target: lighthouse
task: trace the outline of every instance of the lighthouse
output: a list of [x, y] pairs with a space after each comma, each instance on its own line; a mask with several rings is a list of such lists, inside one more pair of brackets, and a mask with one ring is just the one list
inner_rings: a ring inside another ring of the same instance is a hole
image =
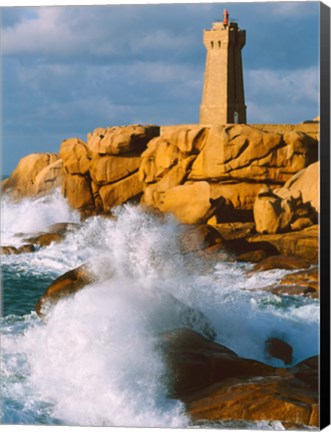
[[244, 94], [244, 88], [242, 58], [241, 50], [245, 46], [246, 38], [246, 32], [238, 27], [238, 24], [230, 21], [228, 11], [225, 9], [224, 14], [223, 21], [214, 22], [211, 29], [205, 30], [203, 40], [207, 51], [203, 91], [202, 103], [200, 107], [200, 124], [246, 123], [246, 108]]

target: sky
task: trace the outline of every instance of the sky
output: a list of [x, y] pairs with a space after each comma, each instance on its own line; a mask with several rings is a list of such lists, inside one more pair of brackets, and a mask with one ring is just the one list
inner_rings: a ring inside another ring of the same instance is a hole
[[198, 123], [203, 83], [206, 52], [202, 42], [203, 30], [211, 27], [213, 21], [222, 19], [224, 7], [229, 9], [231, 19], [236, 20], [240, 28], [246, 29], [246, 45], [243, 50], [244, 81], [248, 123], [296, 123], [315, 118], [319, 113], [319, 2], [293, 2], [233, 3], [143, 4], [102, 6], [2, 7], [1, 37], [2, 41], [2, 174], [9, 174], [15, 167], [21, 157], [34, 152], [58, 152], [62, 140], [77, 136], [86, 141], [88, 133], [97, 128], [138, 123], [164, 125], [169, 124]]

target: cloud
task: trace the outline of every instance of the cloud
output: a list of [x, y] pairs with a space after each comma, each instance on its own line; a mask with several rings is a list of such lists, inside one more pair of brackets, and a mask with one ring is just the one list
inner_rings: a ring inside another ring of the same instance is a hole
[[294, 123], [314, 118], [318, 114], [319, 92], [319, 69], [317, 66], [303, 69], [291, 70], [281, 70], [277, 71], [265, 69], [248, 71], [245, 76], [245, 84], [249, 117], [249, 121], [260, 123], [266, 122], [277, 123]]
[[[205, 52], [202, 40], [203, 29], [210, 28], [213, 20], [222, 18], [223, 4], [177, 4], [75, 7], [6, 8], [3, 12], [2, 45], [3, 53], [3, 118], [4, 126], [3, 137], [5, 156], [12, 159], [11, 170], [21, 152], [28, 153], [25, 143], [34, 148], [58, 148], [60, 140], [74, 135], [86, 138], [86, 133], [98, 127], [120, 124], [139, 123], [173, 124], [198, 122], [202, 92]], [[246, 100], [249, 122], [295, 122], [314, 117], [318, 108], [318, 3], [312, 2], [285, 3], [279, 8], [277, 3], [262, 3], [233, 3], [229, 5], [230, 17], [237, 18], [241, 27], [247, 30], [247, 43], [243, 51]]]

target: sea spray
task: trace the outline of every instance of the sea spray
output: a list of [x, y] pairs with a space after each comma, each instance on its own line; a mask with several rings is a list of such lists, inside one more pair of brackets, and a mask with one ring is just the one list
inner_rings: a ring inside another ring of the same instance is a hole
[[35, 198], [25, 198], [16, 202], [10, 199], [8, 195], [4, 195], [1, 199], [1, 245], [21, 245], [22, 240], [17, 234], [24, 233], [22, 234], [41, 231], [49, 226], [58, 222], [79, 222], [79, 213], [70, 208], [68, 203], [57, 188], [52, 194]]
[[[318, 336], [319, 302], [309, 298], [275, 295], [262, 289], [283, 276], [287, 272], [276, 270], [250, 274], [251, 265], [226, 260], [206, 262], [193, 254], [182, 255], [179, 238], [183, 228], [170, 218], [159, 219], [139, 208], [127, 205], [117, 209], [112, 219], [97, 217], [90, 218], [73, 231], [69, 232], [63, 242], [43, 248], [32, 254], [4, 257], [4, 264], [20, 273], [26, 274], [32, 279], [44, 275], [54, 278], [84, 263], [88, 264], [98, 277], [97, 281], [74, 295], [59, 302], [51, 309], [44, 323], [27, 309], [25, 317], [14, 315], [3, 318], [2, 354], [4, 409], [4, 422], [26, 423], [132, 426], [187, 426], [189, 422], [181, 402], [168, 398], [166, 372], [163, 356], [157, 349], [160, 334], [177, 328], [190, 327], [202, 333], [212, 331], [215, 340], [231, 348], [241, 356], [260, 360], [276, 366], [284, 366], [280, 360], [267, 358], [264, 343], [268, 337], [279, 337], [293, 345], [293, 364], [318, 353]], [[48, 215], [54, 209], [52, 200], [42, 204], [38, 209], [40, 218], [35, 221], [34, 230], [44, 230]], [[1, 227], [10, 229], [10, 236], [28, 229], [23, 217], [20, 223]], [[64, 213], [66, 221], [77, 221], [76, 214], [67, 209]], [[56, 205], [66, 207], [66, 203], [60, 199]], [[6, 212], [14, 211], [9, 203]], [[52, 218], [51, 223], [62, 221]], [[17, 205], [18, 214], [23, 210]]]

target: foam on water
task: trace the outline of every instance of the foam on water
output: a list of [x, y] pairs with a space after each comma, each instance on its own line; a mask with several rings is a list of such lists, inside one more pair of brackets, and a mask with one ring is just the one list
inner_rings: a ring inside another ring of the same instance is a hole
[[55, 190], [53, 194], [33, 199], [26, 198], [16, 203], [10, 200], [8, 196], [1, 197], [1, 244], [13, 246], [21, 245], [22, 240], [15, 235], [22, 233], [30, 233], [40, 231], [57, 222], [79, 222], [79, 214], [71, 209], [59, 190]]
[[[28, 261], [21, 255], [5, 257], [6, 264], [15, 265], [22, 271], [60, 274], [85, 262], [98, 276], [99, 280], [73, 296], [58, 303], [49, 313], [47, 322], [43, 323], [32, 313], [22, 318], [6, 317], [3, 323], [4, 332], [2, 341], [5, 406], [4, 422], [124, 426], [183, 427], [189, 424], [181, 402], [169, 399], [164, 378], [165, 364], [156, 344], [161, 333], [177, 328], [190, 326], [203, 334], [208, 326], [215, 331], [217, 341], [236, 351], [239, 355], [263, 361], [276, 366], [284, 366], [280, 361], [266, 358], [264, 343], [268, 337], [279, 337], [289, 342], [294, 348], [294, 364], [318, 352], [319, 301], [305, 298], [281, 297], [262, 291], [263, 287], [282, 277], [284, 270], [248, 274], [249, 265], [240, 265], [227, 261], [205, 266], [195, 257], [182, 255], [178, 242], [178, 234], [181, 228], [171, 219], [161, 221], [135, 207], [125, 206], [118, 210], [114, 219], [96, 217], [88, 219], [78, 230], [70, 232], [61, 244], [54, 244], [29, 255]], [[40, 231], [41, 225], [49, 221], [43, 214], [49, 212], [46, 204], [34, 229]], [[63, 210], [66, 220], [77, 221], [74, 214]], [[18, 222], [11, 230], [11, 234], [23, 231]], [[192, 311], [199, 312], [192, 320]], [[63, 221], [53, 219], [51, 223]]]

